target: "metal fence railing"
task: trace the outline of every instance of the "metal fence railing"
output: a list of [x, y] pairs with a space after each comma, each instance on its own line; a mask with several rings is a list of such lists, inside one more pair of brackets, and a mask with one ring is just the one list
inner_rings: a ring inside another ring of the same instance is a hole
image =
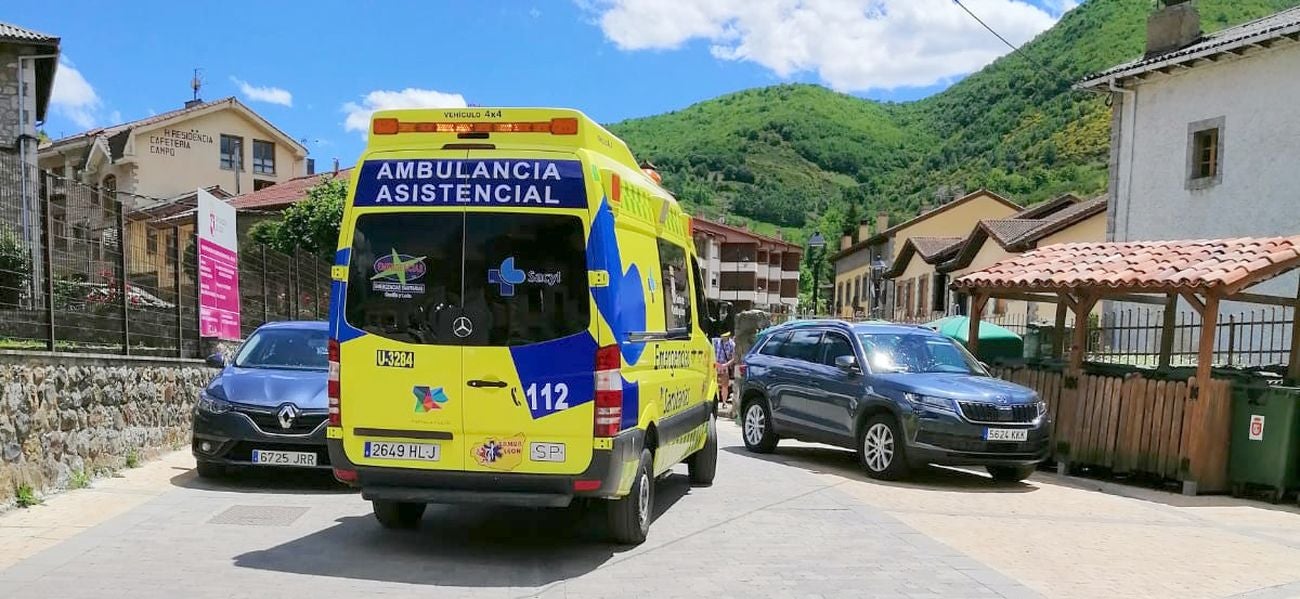
[[[1217, 323], [1214, 350], [1214, 365], [1256, 368], [1287, 364], [1290, 356], [1292, 328], [1292, 308], [1271, 306], [1220, 315]], [[1103, 309], [1088, 320], [1087, 361], [1150, 367], [1158, 366], [1163, 320], [1163, 307]], [[1172, 349], [1170, 362], [1172, 366], [1195, 366], [1202, 319], [1195, 311], [1178, 311], [1174, 320]], [[1055, 324], [1050, 320], [1041, 318], [1032, 323], [1024, 311], [983, 316], [982, 321], [1001, 326], [1024, 337], [1032, 327], [1048, 327]], [[911, 324], [923, 324], [943, 317], [942, 312], [926, 316], [899, 316], [893, 321]], [[1065, 325], [1068, 334], [1075, 326], [1073, 314], [1069, 313]], [[1063, 346], [1069, 348], [1068, 336]]]
[[[118, 192], [110, 179], [96, 186], [21, 164], [14, 155], [0, 154], [0, 348], [193, 357], [199, 355], [197, 257], [192, 198], [167, 201]], [[243, 334], [269, 320], [322, 318], [328, 304], [329, 266], [307, 254], [289, 256], [255, 245], [240, 248], [239, 272]]]

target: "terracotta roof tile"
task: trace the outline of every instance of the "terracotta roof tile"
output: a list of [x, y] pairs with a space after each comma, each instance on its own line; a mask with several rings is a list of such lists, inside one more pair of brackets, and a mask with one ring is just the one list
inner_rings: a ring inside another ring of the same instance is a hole
[[[238, 210], [268, 210], [279, 209], [306, 199], [308, 190], [327, 178], [334, 176], [333, 170], [323, 173], [319, 173], [297, 177], [260, 190], [238, 196], [229, 202]], [[351, 168], [338, 170], [338, 176], [346, 181], [350, 176]]]
[[1145, 289], [1174, 289], [1201, 290], [1234, 285], [1261, 277], [1279, 274], [1276, 270], [1300, 267], [1300, 235], [1288, 237], [1158, 241], [1077, 243], [1057, 244], [1036, 249], [1007, 258], [985, 269], [959, 278], [953, 283], [956, 288], [1006, 288], [1047, 289], [1105, 287], [1138, 291]]

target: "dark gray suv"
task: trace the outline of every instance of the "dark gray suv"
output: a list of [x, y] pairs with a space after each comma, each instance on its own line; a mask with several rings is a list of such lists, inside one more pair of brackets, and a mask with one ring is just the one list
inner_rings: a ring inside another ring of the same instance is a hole
[[856, 449], [869, 476], [890, 481], [905, 477], [912, 466], [928, 464], [985, 466], [995, 480], [1023, 481], [1047, 455], [1049, 448], [1049, 422], [1045, 404], [1028, 388], [991, 377], [980, 363], [960, 344], [931, 330], [916, 326], [871, 323], [855, 324], [832, 320], [793, 322], [767, 330], [743, 360], [740, 415], [745, 445], [751, 452], [772, 452], [782, 436]]

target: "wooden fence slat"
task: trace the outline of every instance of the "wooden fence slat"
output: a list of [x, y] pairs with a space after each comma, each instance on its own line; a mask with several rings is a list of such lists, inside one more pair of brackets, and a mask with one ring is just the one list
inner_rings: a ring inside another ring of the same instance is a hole
[[1083, 415], [1083, 432], [1081, 441], [1083, 449], [1083, 459], [1086, 463], [1095, 464], [1095, 433], [1097, 419], [1096, 415], [1098, 406], [1097, 395], [1099, 379], [1094, 376], [1086, 376], [1086, 383], [1085, 392], [1081, 397], [1081, 408]]
[[1152, 399], [1151, 420], [1144, 428], [1151, 430], [1152, 438], [1143, 469], [1150, 473], [1164, 475], [1165, 463], [1165, 456], [1169, 449], [1169, 402], [1165, 398], [1165, 391], [1169, 385], [1169, 381], [1157, 381], [1152, 392]]
[[1204, 466], [1198, 482], [1200, 492], [1214, 492], [1223, 491], [1228, 488], [1228, 450], [1230, 443], [1231, 415], [1231, 382], [1226, 380], [1214, 380], [1211, 385], [1214, 391], [1211, 396], [1213, 401], [1206, 408], [1204, 427], [1198, 436], [1202, 438], [1202, 458]]
[[1179, 465], [1177, 478], [1181, 479], [1187, 476], [1185, 468], [1193, 451], [1191, 444], [1192, 431], [1195, 430], [1196, 410], [1196, 400], [1190, 399], [1190, 391], [1193, 378], [1188, 381], [1180, 382], [1179, 385], [1184, 399], [1183, 406], [1182, 424], [1180, 432], [1180, 442]]
[[1120, 412], [1119, 432], [1116, 449], [1116, 469], [1122, 471], [1130, 471], [1136, 468], [1138, 461], [1142, 404], [1141, 400], [1143, 393], [1139, 387], [1145, 387], [1146, 381], [1134, 375], [1134, 388], [1139, 390], [1124, 397]]
[[1046, 373], [1047, 382], [1045, 388], [1045, 395], [1044, 399], [1048, 404], [1048, 413], [1051, 420], [1049, 435], [1052, 441], [1051, 452], [1055, 455], [1057, 439], [1059, 439], [1058, 432], [1058, 428], [1060, 425], [1060, 376], [1056, 373]]
[[1078, 394], [1076, 398], [1076, 420], [1074, 430], [1074, 442], [1077, 448], [1075, 459], [1081, 462], [1087, 463], [1089, 458], [1089, 447], [1090, 411], [1092, 404], [1089, 400], [1091, 389], [1091, 376], [1082, 375], [1078, 379], [1079, 383]]
[[[1104, 428], [1105, 432], [1103, 443], [1104, 456], [1103, 461], [1106, 466], [1113, 468], [1115, 464], [1118, 441], [1121, 410], [1127, 394], [1123, 393], [1125, 379], [1118, 379], [1115, 393], [1108, 398], [1107, 405], [1107, 420]], [[1130, 377], [1134, 382], [1129, 385], [1130, 391], [1136, 383], [1136, 377]]]
[[1168, 478], [1176, 477], [1176, 465], [1180, 449], [1181, 421], [1182, 416], [1181, 399], [1178, 395], [1177, 384], [1173, 381], [1168, 381], [1165, 388], [1165, 413], [1163, 417], [1162, 434], [1163, 439], [1160, 454], [1160, 462], [1157, 466], [1159, 473]]
[[1126, 378], [1111, 378], [1111, 392], [1105, 396], [1103, 408], [1103, 420], [1100, 438], [1100, 451], [1102, 464], [1109, 468], [1114, 468], [1116, 428], [1117, 420], [1115, 416], [1116, 408], [1122, 401], [1127, 386], [1128, 386]]
[[1146, 471], [1149, 448], [1149, 443], [1145, 443], [1152, 437], [1148, 433], [1151, 408], [1150, 398], [1155, 388], [1156, 382], [1138, 376], [1139, 380], [1139, 389], [1133, 398], [1134, 408], [1130, 413], [1131, 419], [1128, 440], [1131, 449], [1130, 460], [1130, 468], [1135, 471]]

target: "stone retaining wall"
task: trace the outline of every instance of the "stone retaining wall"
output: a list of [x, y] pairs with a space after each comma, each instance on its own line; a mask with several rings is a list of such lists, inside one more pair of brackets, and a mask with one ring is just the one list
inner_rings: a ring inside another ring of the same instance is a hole
[[10, 502], [21, 483], [40, 491], [64, 488], [75, 473], [91, 474], [123, 467], [132, 453], [139, 459], [187, 443], [194, 399], [216, 372], [195, 360], [36, 352], [0, 351], [0, 506]]

